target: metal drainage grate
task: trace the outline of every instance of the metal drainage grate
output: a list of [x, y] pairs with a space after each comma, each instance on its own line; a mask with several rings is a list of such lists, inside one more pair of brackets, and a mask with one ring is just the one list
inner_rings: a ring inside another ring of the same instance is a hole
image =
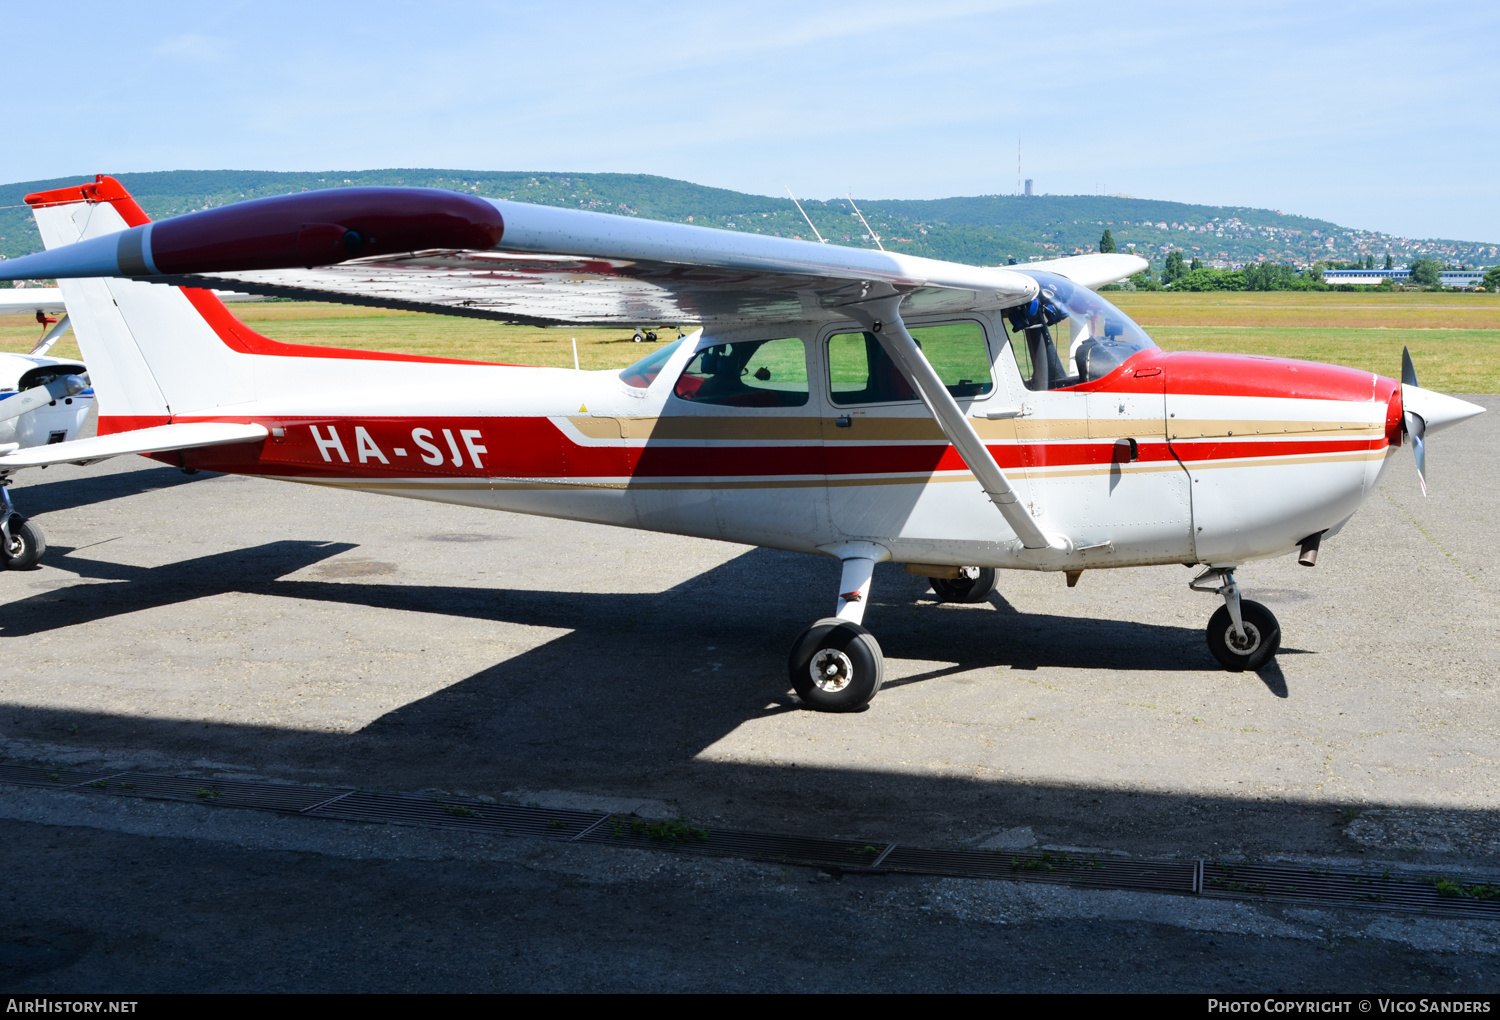
[[1151, 891], [1241, 900], [1311, 904], [1450, 917], [1500, 920], [1500, 883], [1460, 881], [1401, 874], [1329, 870], [1288, 865], [1156, 860], [1051, 851], [999, 851], [920, 848], [891, 843], [700, 828], [688, 823], [456, 798], [445, 799], [286, 784], [226, 781], [124, 772], [73, 770], [0, 765], [0, 782], [23, 786], [255, 809], [356, 822], [400, 824], [812, 866], [836, 872], [892, 873], [1008, 880], [1100, 889]]
[[1400, 912], [1495, 920], [1500, 919], [1500, 883], [1435, 879], [1420, 880], [1405, 874], [1352, 872], [1265, 864], [1230, 864], [1205, 862], [1202, 894], [1212, 897], [1302, 903], [1312, 900], [1322, 904]]

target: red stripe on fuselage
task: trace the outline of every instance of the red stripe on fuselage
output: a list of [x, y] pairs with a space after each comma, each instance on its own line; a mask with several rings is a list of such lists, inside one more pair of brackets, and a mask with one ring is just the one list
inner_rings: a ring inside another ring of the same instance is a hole
[[[642, 481], [693, 478], [745, 480], [791, 476], [852, 476], [917, 475], [967, 470], [954, 448], [944, 443], [858, 446], [673, 446], [577, 445], [546, 417], [450, 418], [408, 417], [362, 419], [182, 417], [178, 421], [253, 421], [284, 433], [258, 443], [156, 454], [157, 460], [218, 471], [291, 477], [375, 480], [383, 478], [634, 478]], [[1138, 464], [1168, 464], [1178, 457], [1189, 464], [1380, 451], [1386, 445], [1382, 436], [1206, 440], [1169, 445], [1163, 440], [1138, 441]], [[1119, 462], [1121, 445], [1113, 441], [1091, 440], [1070, 442], [990, 445], [991, 453], [1005, 469], [1102, 467]]]

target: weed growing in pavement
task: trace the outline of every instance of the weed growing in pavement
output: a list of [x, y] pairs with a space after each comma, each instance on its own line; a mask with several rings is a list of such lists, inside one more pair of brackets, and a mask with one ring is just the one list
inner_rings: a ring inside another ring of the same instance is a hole
[[202, 799], [213, 800], [219, 798], [223, 792], [216, 788], [199, 787], [196, 793], [197, 797]]
[[467, 806], [455, 804], [444, 804], [443, 807], [444, 812], [450, 815], [458, 817], [479, 817], [477, 812]]
[[618, 839], [629, 833], [648, 837], [651, 841], [682, 844], [692, 840], [707, 841], [709, 837], [707, 830], [693, 826], [681, 818], [675, 820], [651, 822], [640, 818], [625, 819], [611, 818], [612, 835]]
[[1432, 884], [1439, 896], [1451, 898], [1465, 898], [1489, 901], [1500, 900], [1500, 885], [1484, 884], [1465, 885], [1446, 879], [1427, 879]]

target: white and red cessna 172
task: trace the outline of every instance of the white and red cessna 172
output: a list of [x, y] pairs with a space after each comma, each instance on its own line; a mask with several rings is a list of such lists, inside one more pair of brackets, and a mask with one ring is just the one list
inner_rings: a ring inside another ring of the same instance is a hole
[[[831, 711], [860, 708], [880, 689], [884, 666], [879, 644], [861, 624], [876, 562], [901, 561], [946, 600], [980, 601], [992, 593], [998, 567], [1063, 572], [1152, 564], [1202, 565], [1195, 587], [1223, 597], [1207, 628], [1210, 651], [1230, 670], [1261, 668], [1279, 648], [1279, 624], [1265, 607], [1240, 597], [1233, 570], [1249, 559], [1297, 553], [1307, 565], [1373, 489], [1394, 449], [1411, 440], [1421, 468], [1425, 436], [1483, 409], [1418, 387], [1408, 359], [1401, 380], [1291, 359], [1162, 352], [1136, 324], [1091, 289], [1146, 268], [1134, 255], [1087, 255], [1003, 270], [422, 189], [352, 188], [254, 200], [153, 223], [113, 178], [89, 184], [29, 196], [47, 251], [0, 263], [0, 279], [58, 278], [99, 398], [99, 436], [0, 456], [0, 476], [26, 466], [144, 453], [177, 465], [820, 553], [843, 561], [836, 611], [795, 640], [789, 679], [806, 705]], [[254, 334], [208, 291], [215, 288], [544, 324], [702, 324], [702, 328], [620, 372], [559, 370], [287, 345]]]

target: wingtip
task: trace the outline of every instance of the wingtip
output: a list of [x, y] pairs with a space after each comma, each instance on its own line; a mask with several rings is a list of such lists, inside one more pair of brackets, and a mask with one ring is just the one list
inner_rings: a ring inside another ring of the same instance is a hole
[[0, 262], [0, 281], [61, 279], [120, 276], [119, 247], [119, 234], [110, 234]]

